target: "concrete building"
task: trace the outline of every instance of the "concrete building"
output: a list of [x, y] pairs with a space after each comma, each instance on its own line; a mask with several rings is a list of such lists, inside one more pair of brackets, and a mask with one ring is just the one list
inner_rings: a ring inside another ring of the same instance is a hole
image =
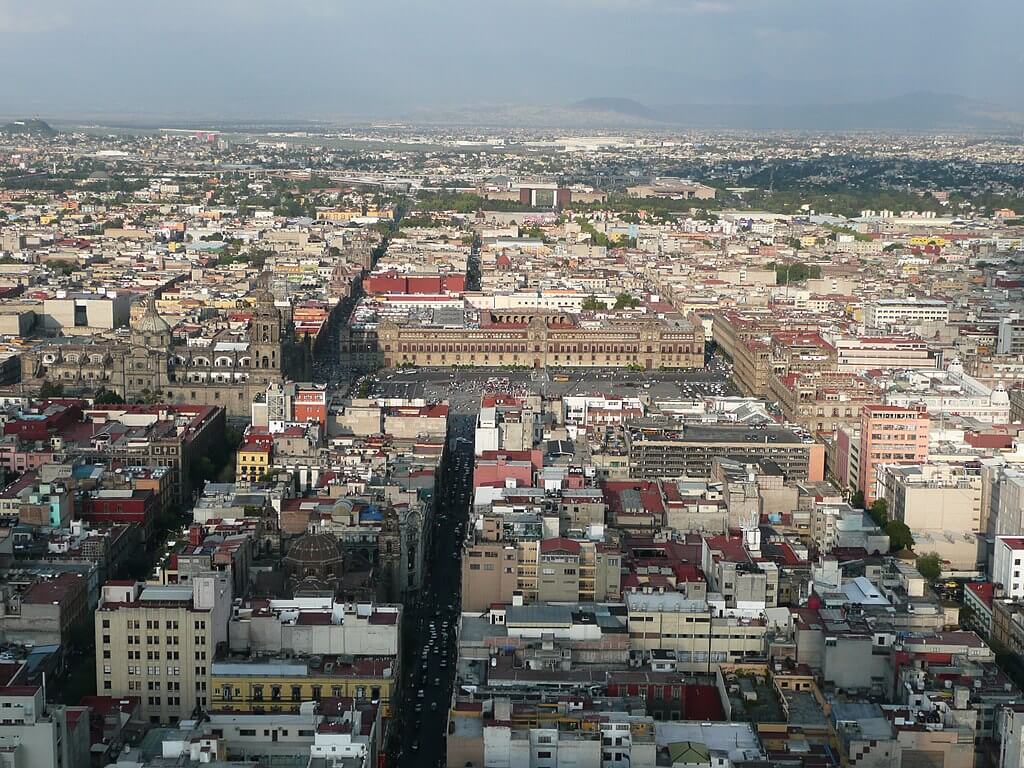
[[678, 592], [630, 592], [625, 595], [631, 648], [635, 650], [649, 650], [662, 649], [675, 651], [679, 670], [695, 672], [712, 672], [721, 664], [739, 661], [749, 656], [761, 656], [766, 652], [766, 626], [764, 620], [716, 617], [706, 601], [689, 599]]
[[996, 536], [993, 553], [992, 582], [997, 585], [1001, 585], [1003, 595], [1013, 600], [1024, 600], [1024, 553], [1024, 538], [1013, 536]]
[[156, 586], [132, 582], [109, 582], [103, 586], [100, 603], [94, 617], [96, 645], [96, 688], [100, 695], [141, 697], [143, 716], [153, 723], [173, 723], [190, 718], [197, 707], [205, 708], [209, 701], [210, 670], [219, 644], [227, 641], [228, 619], [231, 611], [232, 589], [230, 574], [218, 573], [194, 578], [190, 585]]
[[878, 468], [887, 464], [921, 464], [927, 459], [930, 421], [927, 411], [920, 408], [903, 408], [894, 406], [871, 405], [863, 407], [861, 412], [858, 489], [864, 493], [865, 503], [870, 505], [878, 495]]
[[17, 677], [22, 670], [22, 664], [0, 663], [0, 711], [4, 712], [0, 725], [0, 763], [6, 768], [47, 768], [54, 766], [61, 768], [90, 768], [90, 720], [88, 708], [48, 705], [44, 699], [44, 690], [40, 687], [19, 684]]
[[880, 299], [866, 303], [864, 310], [864, 322], [866, 327], [876, 330], [885, 330], [938, 322], [948, 322], [950, 314], [949, 304], [941, 300], [910, 297], [903, 299]]
[[753, 462], [774, 461], [787, 479], [798, 481], [818, 481], [824, 479], [825, 459], [824, 446], [783, 427], [772, 425], [759, 427], [731, 424], [678, 424], [650, 421], [631, 422], [625, 432], [632, 476], [638, 478], [711, 477], [714, 458], [726, 457]]
[[682, 320], [676, 323], [655, 319], [613, 319], [596, 326], [581, 324], [576, 317], [566, 314], [516, 313], [489, 313], [475, 326], [454, 327], [437, 325], [399, 324], [391, 320], [381, 322], [378, 329], [378, 341], [386, 366], [439, 366], [468, 365], [544, 367], [553, 366], [595, 367], [696, 368], [704, 366], [704, 333], [701, 324]]
[[331, 598], [307, 597], [288, 600], [269, 600], [256, 605], [239, 607], [232, 615], [228, 630], [230, 652], [270, 656], [279, 654], [306, 655], [400, 656], [401, 606], [364, 603], [336, 603]]
[[130, 306], [130, 295], [113, 292], [102, 294], [74, 293], [69, 295], [59, 290], [55, 298], [43, 300], [42, 326], [45, 331], [66, 335], [89, 334], [121, 327], [128, 323]]

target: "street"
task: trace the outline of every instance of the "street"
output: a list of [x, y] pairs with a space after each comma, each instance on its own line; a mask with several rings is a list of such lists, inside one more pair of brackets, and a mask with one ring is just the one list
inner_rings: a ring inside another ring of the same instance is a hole
[[445, 738], [454, 671], [457, 659], [457, 636], [460, 612], [460, 562], [472, 487], [473, 442], [476, 408], [463, 408], [450, 413], [447, 451], [435, 518], [424, 593], [416, 601], [405, 605], [402, 695], [392, 726], [396, 752], [388, 764], [416, 768], [445, 765]]

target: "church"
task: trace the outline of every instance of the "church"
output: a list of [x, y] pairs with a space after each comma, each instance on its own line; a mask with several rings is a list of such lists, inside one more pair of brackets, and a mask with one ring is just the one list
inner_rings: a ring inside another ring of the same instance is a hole
[[270, 382], [282, 382], [284, 349], [282, 314], [275, 306], [273, 295], [265, 288], [258, 288], [239, 301], [239, 308], [251, 307], [252, 317], [248, 330], [220, 330], [210, 339], [198, 343], [175, 339], [168, 323], [158, 315], [153, 295], [147, 297], [145, 313], [125, 336], [63, 337], [43, 341], [22, 355], [22, 383], [28, 389], [45, 381], [62, 385], [65, 394], [88, 394], [104, 388], [124, 398], [128, 402], [145, 401], [222, 406], [229, 417], [248, 418], [254, 396], [265, 391]]

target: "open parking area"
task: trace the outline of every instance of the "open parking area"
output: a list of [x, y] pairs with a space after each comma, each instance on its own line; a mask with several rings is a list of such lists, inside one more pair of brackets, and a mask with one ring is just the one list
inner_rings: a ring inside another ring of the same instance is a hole
[[644, 396], [660, 400], [689, 400], [710, 397], [733, 396], [738, 394], [731, 380], [731, 366], [716, 359], [705, 369], [640, 371], [624, 369], [550, 369], [533, 370], [498, 368], [425, 368], [383, 369], [376, 374], [368, 394], [373, 397], [448, 400], [455, 412], [475, 409], [481, 395], [487, 392], [517, 395], [538, 394], [555, 397], [593, 393], [604, 393], [622, 396]]

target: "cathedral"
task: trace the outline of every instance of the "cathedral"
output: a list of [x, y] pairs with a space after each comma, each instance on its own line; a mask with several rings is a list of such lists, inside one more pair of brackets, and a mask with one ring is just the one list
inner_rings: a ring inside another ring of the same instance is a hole
[[121, 396], [128, 402], [147, 401], [222, 406], [229, 417], [248, 418], [254, 396], [265, 391], [269, 383], [282, 381], [284, 349], [282, 315], [275, 306], [273, 294], [259, 287], [239, 302], [239, 308], [251, 307], [252, 318], [247, 331], [222, 330], [202, 343], [188, 343], [174, 339], [171, 327], [158, 314], [153, 296], [148, 297], [144, 314], [125, 337], [61, 337], [44, 341], [22, 355], [22, 382], [27, 387], [47, 381], [63, 386], [65, 394], [88, 393], [104, 388]]

